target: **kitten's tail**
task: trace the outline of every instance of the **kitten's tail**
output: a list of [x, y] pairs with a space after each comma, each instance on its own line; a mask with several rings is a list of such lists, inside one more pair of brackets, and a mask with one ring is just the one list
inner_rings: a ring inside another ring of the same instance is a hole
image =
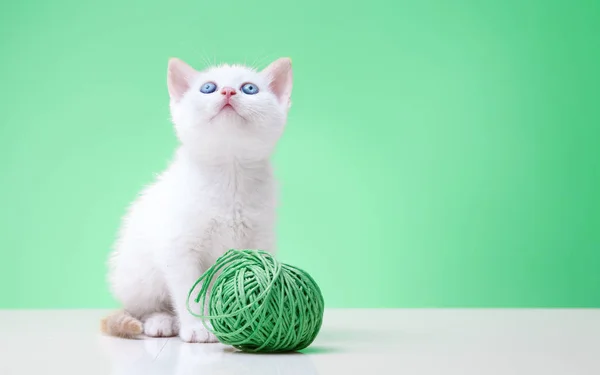
[[103, 333], [114, 336], [125, 338], [134, 338], [143, 332], [143, 323], [124, 310], [119, 310], [109, 315], [101, 320], [100, 328]]

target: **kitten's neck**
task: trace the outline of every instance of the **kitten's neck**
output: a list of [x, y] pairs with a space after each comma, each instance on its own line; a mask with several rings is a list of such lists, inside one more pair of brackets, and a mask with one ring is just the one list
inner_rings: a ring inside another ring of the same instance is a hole
[[228, 184], [233, 183], [237, 186], [241, 184], [245, 185], [267, 181], [272, 178], [272, 166], [269, 158], [256, 159], [244, 158], [233, 155], [221, 155], [208, 157], [204, 157], [188, 150], [184, 147], [181, 147], [177, 150], [175, 159], [177, 164], [191, 172], [201, 174], [203, 179], [207, 179], [216, 183], [224, 182]]

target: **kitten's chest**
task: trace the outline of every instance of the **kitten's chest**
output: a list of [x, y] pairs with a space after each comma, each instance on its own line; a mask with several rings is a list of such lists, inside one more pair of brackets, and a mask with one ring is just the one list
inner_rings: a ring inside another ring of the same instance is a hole
[[222, 195], [208, 201], [204, 211], [198, 214], [205, 216], [208, 224], [204, 227], [197, 228], [202, 231], [201, 240], [213, 247], [225, 249], [234, 248], [248, 248], [253, 247], [256, 237], [270, 220], [273, 214], [268, 207], [260, 204], [258, 196], [235, 197], [237, 196], [224, 197]]
[[202, 199], [202, 203], [196, 214], [202, 216], [209, 221], [210, 230], [215, 234], [223, 235], [238, 239], [246, 238], [251, 236], [253, 231], [261, 227], [272, 219], [275, 209], [271, 190], [269, 186], [259, 186], [234, 189], [226, 189], [217, 185], [206, 191]]
[[233, 168], [216, 171], [208, 176], [200, 175], [194, 179], [190, 179], [187, 174], [178, 180], [176, 194], [171, 195], [173, 200], [179, 201], [177, 211], [182, 210], [185, 215], [179, 215], [175, 212], [178, 221], [181, 225], [179, 232], [194, 243], [194, 249], [198, 246], [209, 246], [213, 248], [238, 248], [251, 247], [254, 240], [263, 233], [267, 233], [271, 230], [275, 214], [275, 184], [269, 171], [254, 171], [254, 173], [240, 173]]
[[258, 199], [258, 197], [230, 197], [218, 196], [207, 201], [205, 207], [205, 213], [209, 216], [211, 220], [224, 224], [232, 228], [237, 228], [238, 226], [249, 225], [255, 222], [260, 221], [261, 215], [266, 214], [265, 209], [260, 207], [260, 205], [253, 201]]

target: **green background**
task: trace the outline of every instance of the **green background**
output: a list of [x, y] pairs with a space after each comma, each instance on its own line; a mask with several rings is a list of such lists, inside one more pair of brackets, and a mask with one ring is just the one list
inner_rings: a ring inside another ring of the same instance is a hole
[[136, 193], [167, 165], [176, 144], [169, 118], [165, 68], [169, 57], [178, 56], [200, 69], [210, 62], [247, 62], [263, 66], [279, 56], [292, 56], [296, 81], [288, 126], [275, 157], [282, 193], [278, 233], [281, 259], [307, 269], [321, 285], [329, 307], [464, 307], [600, 306], [600, 1], [450, 1], [437, 0], [303, 1], [64, 0], [3, 1], [0, 8], [0, 308], [115, 307], [105, 284], [105, 262], [124, 210]]

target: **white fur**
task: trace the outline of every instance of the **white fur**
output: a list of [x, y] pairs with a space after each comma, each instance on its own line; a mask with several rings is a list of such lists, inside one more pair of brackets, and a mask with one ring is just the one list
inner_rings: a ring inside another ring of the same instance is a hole
[[[109, 279], [114, 296], [121, 302], [125, 310], [144, 323], [145, 333], [150, 336], [177, 334], [186, 342], [210, 342], [216, 339], [204, 329], [201, 321], [187, 312], [186, 303], [189, 290], [198, 277], [221, 255], [230, 248], [258, 248], [273, 252], [275, 248], [275, 233], [276, 186], [269, 159], [285, 125], [291, 90], [291, 65], [288, 59], [279, 59], [261, 73], [242, 66], [220, 66], [198, 73], [180, 60], [172, 59], [169, 65], [169, 90], [171, 98], [171, 114], [180, 145], [171, 164], [157, 179], [155, 183], [146, 188], [132, 205], [124, 219], [118, 240], [109, 260]], [[238, 90], [232, 101], [237, 113], [230, 109], [219, 112], [225, 97], [219, 91], [226, 85]], [[257, 95], [246, 95], [239, 88], [248, 81], [260, 87]], [[200, 87], [207, 81], [217, 83], [217, 91], [211, 94], [200, 93]]]
[[162, 312], [158, 312], [150, 315], [146, 317], [144, 324], [144, 334], [151, 337], [168, 337], [173, 336], [174, 332], [178, 331], [177, 323], [175, 318], [172, 313]]

